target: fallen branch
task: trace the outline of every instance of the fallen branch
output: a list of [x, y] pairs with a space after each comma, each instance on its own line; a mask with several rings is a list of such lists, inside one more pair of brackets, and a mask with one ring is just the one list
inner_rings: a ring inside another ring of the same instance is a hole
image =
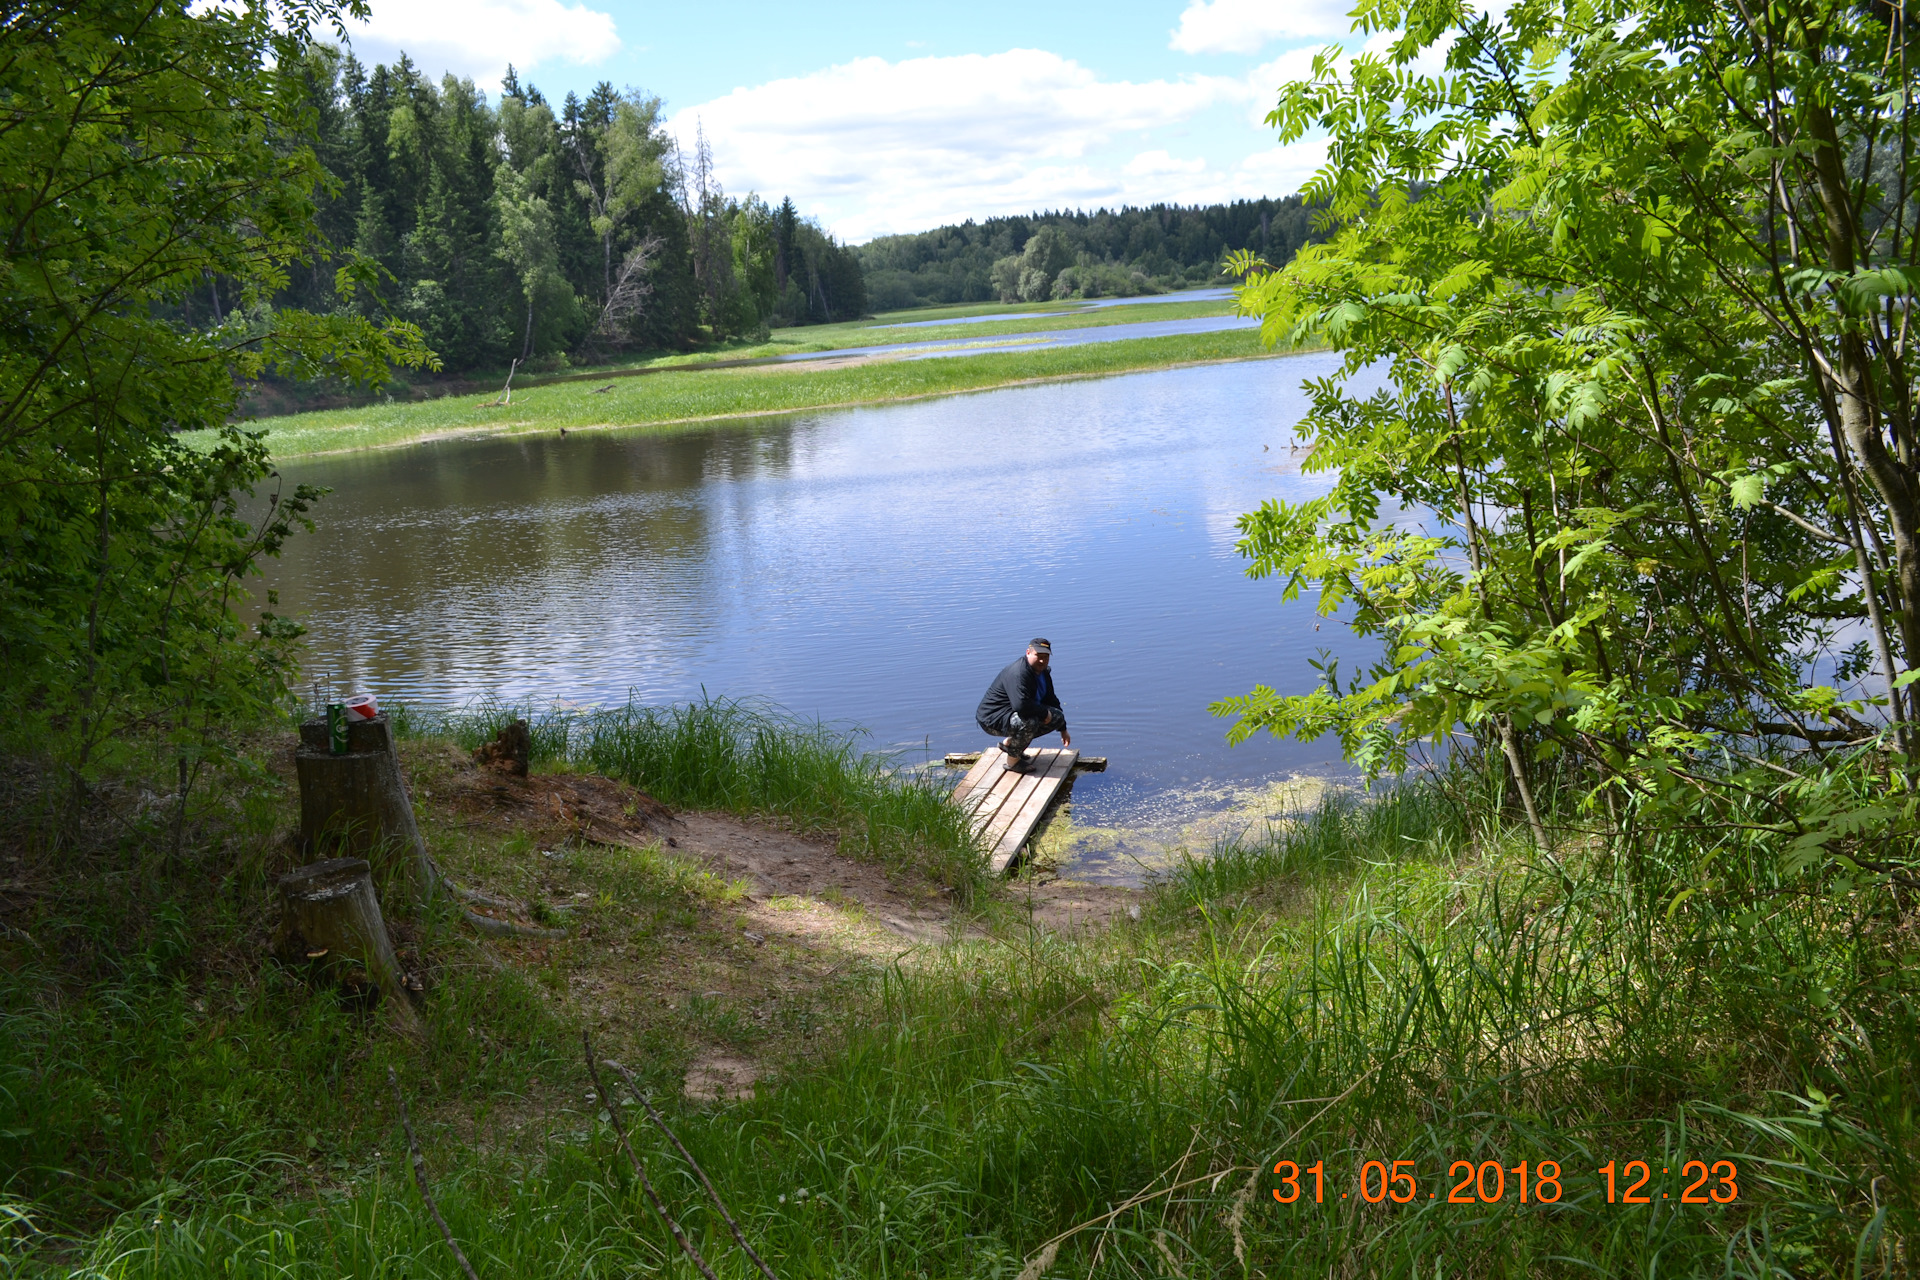
[[708, 1280], [719, 1280], [698, 1250], [685, 1235], [678, 1223], [671, 1217], [652, 1184], [642, 1163], [629, 1142], [619, 1117], [619, 1108], [610, 1098], [602, 1084], [592, 1047], [589, 1033], [583, 1030], [582, 1040], [589, 1072], [597, 1097], [605, 1103], [609, 1120], [621, 1148], [627, 1155], [646, 1195], [680, 1247]]
[[513, 900], [503, 898], [464, 886], [445, 878], [443, 871], [442, 882], [449, 892], [466, 902], [502, 910], [521, 911], [525, 909], [524, 904]]
[[478, 1280], [477, 1274], [453, 1236], [432, 1195], [426, 1175], [424, 1160], [393, 1067], [388, 1067], [388, 1077], [399, 1107], [401, 1122], [408, 1146], [415, 1181], [424, 1201], [439, 1229], [448, 1248], [469, 1280]]
[[501, 407], [510, 405], [511, 395], [511, 383], [520, 360], [516, 357], [511, 363], [506, 382], [500, 395], [493, 400], [481, 403], [478, 407]]
[[[461, 913], [466, 923], [480, 933], [490, 936], [545, 940], [556, 940], [568, 936], [564, 929], [548, 929], [495, 919], [466, 909]], [[464, 901], [505, 910], [522, 910], [524, 905], [465, 887], [450, 879], [429, 855], [425, 861], [431, 884]]]
[[551, 929], [522, 925], [509, 921], [500, 920], [471, 911], [465, 911], [463, 915], [466, 923], [480, 933], [491, 936], [546, 940], [565, 939], [568, 935], [565, 929]]
[[607, 1066], [619, 1073], [631, 1094], [640, 1102], [651, 1120], [665, 1135], [693, 1170], [730, 1229], [740, 1247], [768, 1280], [778, 1280], [777, 1276], [754, 1250], [703, 1169], [638, 1087], [631, 1072], [621, 1064], [612, 1060], [603, 1060]]

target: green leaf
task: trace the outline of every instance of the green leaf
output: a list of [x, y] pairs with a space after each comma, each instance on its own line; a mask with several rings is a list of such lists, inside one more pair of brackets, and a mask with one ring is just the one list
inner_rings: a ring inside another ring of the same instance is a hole
[[1758, 474], [1748, 474], [1733, 481], [1730, 487], [1730, 494], [1734, 504], [1738, 508], [1744, 510], [1752, 509], [1765, 499], [1766, 477]]

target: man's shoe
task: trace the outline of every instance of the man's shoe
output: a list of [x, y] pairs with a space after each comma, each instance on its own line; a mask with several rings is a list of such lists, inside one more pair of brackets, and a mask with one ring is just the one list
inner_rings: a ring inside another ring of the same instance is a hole
[[1015, 754], [1003, 747], [1002, 751], [1006, 758], [1003, 762], [1004, 770], [1017, 773], [1025, 773], [1029, 766], [1024, 753]]

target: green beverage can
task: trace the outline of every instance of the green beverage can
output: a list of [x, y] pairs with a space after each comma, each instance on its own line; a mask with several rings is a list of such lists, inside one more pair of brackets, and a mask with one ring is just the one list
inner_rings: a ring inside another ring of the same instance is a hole
[[330, 703], [327, 707], [327, 722], [330, 753], [334, 755], [346, 754], [348, 750], [348, 725], [344, 705], [340, 703]]

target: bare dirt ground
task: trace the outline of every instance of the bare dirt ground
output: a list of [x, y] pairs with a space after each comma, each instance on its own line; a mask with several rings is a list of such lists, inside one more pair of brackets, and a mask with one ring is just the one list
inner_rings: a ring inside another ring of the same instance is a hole
[[[1093, 931], [1139, 911], [1136, 891], [1038, 879], [1009, 885], [990, 912], [959, 907], [940, 884], [840, 855], [831, 839], [729, 814], [671, 811], [635, 787], [596, 775], [544, 772], [520, 778], [480, 767], [451, 747], [407, 743], [403, 748], [420, 816], [448, 836], [494, 849], [448, 870], [496, 902], [476, 909], [520, 924], [566, 923], [566, 940], [489, 940], [482, 945], [505, 961], [541, 978], [576, 1016], [610, 1036], [667, 1038], [686, 1046], [684, 1088], [689, 1097], [720, 1100], [746, 1095], [767, 1072], [806, 1053], [813, 1026], [860, 999], [864, 973], [941, 953], [950, 944], [987, 941], [998, 928]], [[707, 886], [693, 915], [635, 928], [644, 911], [625, 899], [613, 869], [623, 848], [677, 863]], [[509, 840], [529, 850], [508, 856]]]

